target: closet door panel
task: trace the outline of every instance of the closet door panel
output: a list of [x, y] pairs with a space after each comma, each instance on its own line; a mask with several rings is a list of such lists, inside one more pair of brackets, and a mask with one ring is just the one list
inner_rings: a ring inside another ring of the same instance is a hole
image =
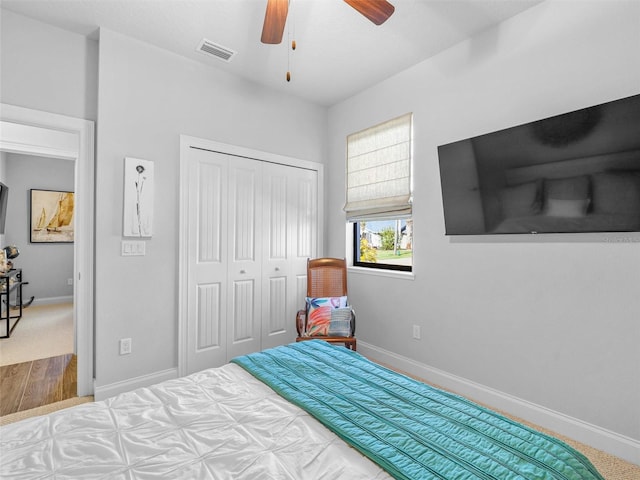
[[255, 302], [255, 280], [249, 279], [247, 280], [237, 280], [233, 282], [232, 309], [233, 326], [232, 331], [233, 338], [231, 339], [233, 343], [244, 342], [249, 342], [255, 338], [255, 327], [256, 321], [254, 308]]
[[188, 237], [188, 310], [186, 331], [188, 345], [187, 352], [187, 371], [190, 373], [210, 367], [224, 364], [227, 356], [226, 347], [226, 330], [227, 260], [226, 256], [227, 244], [225, 230], [228, 206], [227, 197], [227, 155], [193, 149], [189, 153], [189, 181], [190, 187], [188, 195], [189, 208]]
[[295, 284], [296, 290], [295, 297], [298, 301], [298, 309], [303, 309], [305, 306], [305, 302], [307, 287], [307, 280], [306, 267], [304, 273], [298, 273], [295, 277]]
[[318, 254], [317, 249], [318, 227], [318, 198], [317, 171], [301, 170], [298, 174], [298, 178], [295, 191], [297, 208], [296, 213], [296, 219], [292, 225], [293, 231], [292, 253], [290, 260], [292, 273], [296, 280], [292, 282], [293, 293], [298, 309], [304, 307], [305, 303], [307, 275], [306, 274], [307, 262], [308, 258], [315, 258]]
[[257, 207], [257, 172], [253, 169], [233, 167], [231, 176], [232, 212], [230, 229], [232, 233], [233, 243], [232, 257], [235, 264], [246, 262], [252, 263], [256, 261], [256, 232], [258, 228]]
[[263, 284], [262, 321], [263, 327], [262, 344], [263, 348], [269, 348], [292, 341], [290, 307], [292, 300], [289, 290], [290, 274], [289, 260], [291, 244], [291, 236], [292, 204], [295, 200], [291, 195], [292, 173], [295, 169], [281, 165], [273, 164], [264, 164], [263, 169], [263, 263]]
[[221, 297], [221, 293], [224, 283], [213, 283], [211, 284], [199, 284], [197, 287], [197, 316], [196, 333], [197, 351], [201, 351], [211, 348], [222, 349], [224, 345], [221, 335], [221, 309], [224, 303]]
[[228, 359], [261, 349], [261, 260], [262, 250], [257, 248], [262, 240], [261, 221], [262, 212], [260, 207], [262, 199], [261, 162], [254, 160], [235, 157], [230, 160], [229, 171], [229, 221], [228, 225], [229, 245], [229, 262], [228, 275], [230, 292], [228, 302], [228, 326], [227, 338]]
[[288, 257], [289, 235], [288, 231], [289, 213], [287, 210], [288, 202], [292, 200], [288, 188], [289, 181], [285, 167], [274, 165], [265, 165], [264, 206], [266, 207], [264, 211], [265, 223], [264, 221], [265, 232], [268, 236], [268, 246], [266, 254], [267, 260], [271, 262], [286, 262]]
[[263, 266], [263, 349], [294, 341], [296, 336], [295, 321], [296, 311], [304, 306], [304, 290], [301, 298], [296, 279], [301, 269], [306, 278], [306, 262], [308, 257], [315, 255], [315, 239], [310, 237], [318, 232], [315, 226], [317, 215], [309, 210], [313, 205], [317, 205], [316, 173], [304, 169], [281, 165], [267, 164], [264, 168], [263, 199], [265, 240]]
[[[283, 275], [278, 276], [272, 276], [267, 279], [268, 285], [268, 298], [266, 299], [268, 311], [263, 313], [263, 323], [264, 333], [267, 338], [265, 340], [265, 348], [276, 336], [280, 336], [287, 333], [291, 328], [291, 320], [287, 306], [288, 294], [288, 278]], [[276, 340], [278, 344], [286, 342], [289, 338]]]
[[295, 225], [296, 229], [295, 234], [295, 243], [296, 251], [295, 257], [298, 259], [314, 257], [316, 253], [317, 221], [317, 176], [316, 172], [303, 170], [299, 172], [299, 179], [297, 183], [295, 192], [297, 209]]

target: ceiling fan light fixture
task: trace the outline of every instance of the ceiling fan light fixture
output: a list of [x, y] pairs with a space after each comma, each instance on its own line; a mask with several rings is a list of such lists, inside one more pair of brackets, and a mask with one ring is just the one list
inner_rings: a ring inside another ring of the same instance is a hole
[[360, 13], [376, 25], [381, 25], [394, 13], [395, 7], [385, 0], [343, 0], [349, 5]]
[[[289, 0], [267, 0], [266, 8], [261, 38], [261, 42], [267, 44], [281, 44], [289, 9]], [[385, 0], [343, 0], [349, 5], [375, 24], [380, 25], [387, 21], [396, 9], [392, 4]]]
[[261, 42], [267, 44], [277, 44], [281, 43], [285, 25], [287, 19], [289, 4], [289, 0], [268, 0], [266, 9], [261, 38]]

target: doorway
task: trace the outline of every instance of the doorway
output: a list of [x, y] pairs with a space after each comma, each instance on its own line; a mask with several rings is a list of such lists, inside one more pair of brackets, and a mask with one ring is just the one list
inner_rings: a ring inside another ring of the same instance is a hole
[[73, 289], [74, 347], [77, 358], [77, 396], [93, 395], [94, 361], [93, 269], [94, 254], [94, 122], [5, 104], [0, 104], [0, 151], [69, 160], [74, 161], [74, 188], [76, 201], [74, 217], [75, 239], [73, 250]]

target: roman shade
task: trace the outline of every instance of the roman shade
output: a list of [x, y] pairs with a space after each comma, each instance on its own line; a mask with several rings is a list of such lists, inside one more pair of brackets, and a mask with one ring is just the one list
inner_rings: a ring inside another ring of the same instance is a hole
[[411, 215], [412, 190], [411, 173], [412, 139], [412, 114], [410, 113], [350, 135], [347, 138], [347, 182], [345, 211], [349, 221], [388, 217], [396, 218]]

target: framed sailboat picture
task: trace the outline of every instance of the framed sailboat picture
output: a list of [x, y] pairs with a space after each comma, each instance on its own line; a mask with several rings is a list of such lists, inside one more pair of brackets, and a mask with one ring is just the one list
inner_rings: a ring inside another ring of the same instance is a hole
[[31, 189], [30, 202], [30, 243], [72, 243], [74, 240], [74, 192]]

